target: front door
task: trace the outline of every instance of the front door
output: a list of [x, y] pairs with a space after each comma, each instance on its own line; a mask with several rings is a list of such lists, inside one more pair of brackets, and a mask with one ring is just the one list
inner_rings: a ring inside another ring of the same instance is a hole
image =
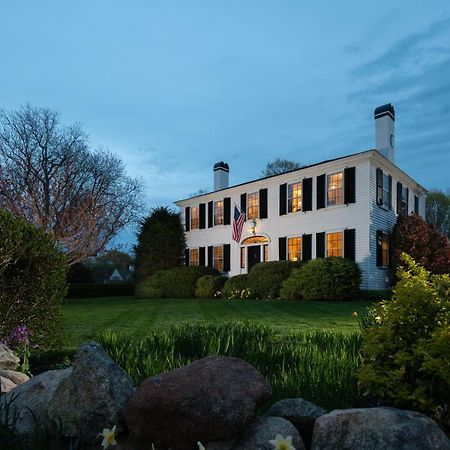
[[255, 246], [251, 246], [247, 247], [248, 267], [248, 272], [250, 272], [251, 268], [256, 264], [260, 262], [260, 247], [261, 246], [257, 245]]

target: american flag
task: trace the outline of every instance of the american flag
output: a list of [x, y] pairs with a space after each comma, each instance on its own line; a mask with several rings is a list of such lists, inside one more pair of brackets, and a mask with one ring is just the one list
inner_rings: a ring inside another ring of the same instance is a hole
[[232, 234], [232, 239], [237, 242], [240, 242], [243, 227], [245, 220], [245, 213], [243, 213], [235, 204], [234, 211], [233, 227]]

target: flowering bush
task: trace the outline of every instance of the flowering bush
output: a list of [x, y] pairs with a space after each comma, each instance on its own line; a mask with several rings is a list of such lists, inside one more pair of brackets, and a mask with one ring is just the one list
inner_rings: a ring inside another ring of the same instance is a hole
[[24, 373], [29, 374], [29, 366], [30, 348], [36, 346], [30, 344], [30, 337], [31, 333], [26, 325], [19, 325], [12, 330], [10, 334], [6, 338], [1, 341], [6, 345], [20, 358], [21, 362], [18, 368], [20, 372]]
[[195, 296], [199, 298], [211, 298], [216, 297], [216, 293], [222, 289], [227, 279], [227, 278], [222, 276], [208, 275], [204, 275], [198, 279], [196, 285]]
[[233, 299], [250, 298], [251, 294], [250, 290], [248, 288], [248, 274], [241, 274], [243, 275], [238, 275], [228, 278], [222, 290], [222, 294], [224, 298]]

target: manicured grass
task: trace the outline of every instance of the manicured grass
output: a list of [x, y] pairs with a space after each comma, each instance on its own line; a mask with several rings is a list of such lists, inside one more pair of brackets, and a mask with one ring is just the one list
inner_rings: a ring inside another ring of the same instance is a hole
[[130, 336], [145, 336], [154, 331], [167, 328], [169, 325], [190, 322], [211, 323], [220, 323], [234, 321], [248, 321], [256, 324], [272, 326], [279, 333], [286, 334], [307, 329], [312, 330], [319, 329], [340, 331], [346, 333], [357, 331], [359, 327], [357, 318], [352, 317], [353, 310], [362, 315], [371, 303], [362, 301], [348, 302], [296, 302], [241, 300], [185, 299], [164, 299], [138, 300], [131, 297], [110, 297], [106, 298], [78, 299], [66, 300], [64, 304], [64, 327], [66, 334], [66, 347], [76, 347], [84, 341], [95, 338], [99, 333], [109, 329]]

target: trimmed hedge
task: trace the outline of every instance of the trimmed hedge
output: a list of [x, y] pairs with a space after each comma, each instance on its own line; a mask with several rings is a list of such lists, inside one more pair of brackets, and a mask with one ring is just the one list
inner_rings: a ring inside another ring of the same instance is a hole
[[134, 284], [130, 283], [107, 283], [109, 284], [101, 283], [74, 283], [69, 285], [68, 292], [66, 298], [93, 298], [104, 297], [127, 296], [132, 296], [134, 292]]
[[262, 262], [255, 265], [251, 270], [248, 277], [248, 287], [251, 293], [251, 296], [257, 299], [275, 299], [280, 297], [280, 291], [283, 281], [287, 279], [291, 273], [292, 269], [300, 267], [303, 263], [302, 262], [284, 261], [272, 261], [268, 262]]
[[220, 297], [224, 285], [227, 280], [227, 278], [223, 276], [205, 275], [197, 279], [195, 294], [196, 298], [207, 298]]
[[[248, 274], [241, 274], [228, 278], [222, 290], [222, 296], [228, 299], [243, 298], [247, 298], [248, 282]], [[251, 298], [251, 292], [250, 295]]]
[[393, 291], [389, 289], [385, 289], [387, 290], [361, 290], [360, 293], [359, 299], [367, 301], [378, 301], [389, 300], [391, 299], [393, 295]]

